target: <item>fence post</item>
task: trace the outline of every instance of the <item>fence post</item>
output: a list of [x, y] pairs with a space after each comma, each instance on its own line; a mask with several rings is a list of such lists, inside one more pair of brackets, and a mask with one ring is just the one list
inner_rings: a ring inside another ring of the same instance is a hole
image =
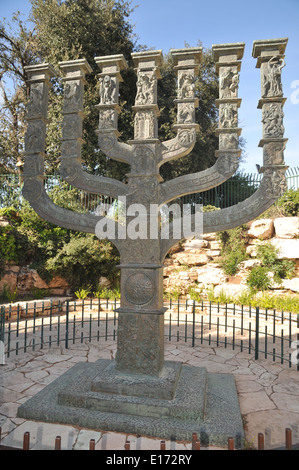
[[234, 439], [231, 437], [229, 437], [228, 440], [228, 450], [235, 450], [234, 443]]
[[61, 450], [61, 436], [57, 436], [55, 439], [55, 445], [54, 450]]
[[285, 431], [286, 450], [292, 450], [292, 432], [290, 428], [286, 428]]
[[193, 312], [192, 329], [192, 347], [194, 347], [195, 343], [195, 300], [193, 300]]
[[30, 434], [29, 432], [25, 432], [23, 438], [23, 450], [24, 450], [28, 451], [30, 447]]
[[264, 435], [263, 433], [259, 433], [258, 436], [258, 450], [264, 450]]
[[255, 360], [257, 360], [259, 355], [259, 307], [256, 307], [256, 320], [255, 337]]
[[5, 307], [3, 306], [1, 307], [0, 320], [0, 365], [5, 365], [5, 347], [4, 343], [5, 339]]
[[67, 300], [66, 303], [66, 324], [65, 341], [65, 345], [66, 349], [68, 349], [68, 345], [69, 331], [69, 300]]

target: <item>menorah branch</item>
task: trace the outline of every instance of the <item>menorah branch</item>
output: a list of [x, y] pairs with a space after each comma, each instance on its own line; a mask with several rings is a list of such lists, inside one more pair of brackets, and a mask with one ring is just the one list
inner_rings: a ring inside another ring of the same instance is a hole
[[[185, 176], [179, 177], [171, 181], [161, 184], [160, 203], [165, 203], [182, 195], [187, 194], [202, 192], [221, 184], [234, 175], [238, 168], [241, 151], [239, 148], [239, 136], [241, 133], [241, 129], [237, 127], [238, 121], [238, 109], [242, 101], [238, 97], [239, 74], [244, 48], [244, 44], [237, 43], [235, 44], [229, 44], [213, 46], [213, 54], [216, 65], [216, 70], [219, 75], [219, 98], [216, 103], [219, 108], [219, 128], [215, 131], [219, 138], [219, 148], [216, 152], [217, 161], [215, 165], [206, 170]], [[178, 126], [182, 125], [185, 129], [188, 124], [180, 124], [181, 116], [189, 116], [190, 126], [192, 121], [191, 114], [187, 115], [186, 110], [191, 109], [194, 115], [194, 105], [187, 101], [185, 96], [187, 92], [183, 92], [179, 87], [178, 96], [182, 98], [178, 100]], [[182, 83], [186, 73], [186, 57], [183, 55], [177, 58], [178, 83]], [[177, 157], [185, 155], [178, 152]], [[178, 52], [174, 52], [174, 56], [178, 56]], [[191, 146], [187, 153], [192, 149]]]
[[[253, 46], [253, 57], [257, 58], [257, 68], [261, 68], [262, 97], [258, 105], [263, 115], [263, 137], [258, 145], [263, 148], [264, 164], [260, 171], [264, 174], [260, 188], [251, 196], [237, 205], [216, 211], [203, 213], [203, 233], [207, 233], [231, 229], [236, 226], [246, 223], [256, 218], [274, 204], [277, 199], [283, 195], [287, 188], [285, 171], [289, 167], [285, 166], [283, 152], [287, 139], [284, 138], [283, 113], [282, 109], [286, 99], [283, 96], [281, 80], [281, 73], [287, 39], [256, 41]], [[222, 61], [217, 64], [218, 70], [224, 69], [220, 73], [220, 98], [218, 102], [220, 109], [220, 115], [232, 106], [238, 106], [237, 97], [227, 96], [226, 88], [236, 80], [222, 82], [229, 76], [234, 77], [229, 67], [233, 67], [233, 71], [237, 74], [239, 65], [232, 60], [232, 46], [219, 45], [213, 47], [214, 54], [222, 57]], [[183, 238], [170, 236], [168, 240], [162, 240], [161, 255], [165, 257], [170, 248]], [[220, 126], [219, 134], [235, 136], [236, 128]], [[235, 157], [236, 149], [225, 149], [228, 157], [231, 153]], [[174, 223], [170, 223], [169, 228], [170, 234], [174, 234]], [[238, 46], [238, 54], [243, 54], [243, 44]], [[223, 149], [219, 148], [218, 159], [223, 156]], [[192, 231], [195, 225], [195, 216], [192, 216]], [[181, 182], [187, 184], [188, 180], [186, 179]], [[232, 87], [236, 94], [236, 86]], [[220, 147], [224, 141], [220, 140]]]
[[103, 153], [112, 159], [131, 164], [133, 155], [132, 148], [129, 144], [118, 141], [119, 134], [118, 131], [118, 116], [121, 111], [119, 105], [119, 84], [122, 82], [121, 71], [127, 69], [128, 65], [123, 55], [116, 55], [96, 57], [95, 61], [101, 69], [99, 76], [100, 92], [100, 102], [97, 107], [99, 111], [99, 126], [97, 131], [99, 146]]
[[114, 179], [90, 174], [84, 171], [82, 167], [81, 149], [84, 142], [82, 138], [83, 130], [83, 121], [84, 117], [83, 108], [85, 77], [86, 74], [91, 72], [92, 70], [87, 61], [84, 59], [64, 62], [59, 64], [64, 74], [63, 80], [64, 84], [63, 120], [62, 127], [62, 140], [60, 172], [63, 179], [71, 185], [90, 193], [100, 194], [110, 196], [116, 198], [121, 195], [125, 195], [127, 191], [126, 185]]
[[192, 150], [196, 141], [196, 132], [198, 129], [198, 125], [195, 120], [195, 110], [198, 106], [198, 97], [196, 96], [195, 83], [202, 57], [202, 48], [190, 48], [186, 49], [174, 49], [170, 51], [173, 58], [175, 71], [177, 78], [177, 98], [175, 102], [177, 105], [177, 122], [174, 127], [177, 133], [176, 137], [168, 141], [163, 142], [162, 158], [158, 165], [161, 165], [172, 160], [180, 158], [189, 154]]
[[31, 66], [26, 68], [26, 72], [28, 76], [28, 82], [30, 86], [30, 97], [26, 119], [28, 123], [25, 139], [23, 186], [22, 193], [37, 213], [39, 215], [46, 220], [56, 225], [73, 230], [92, 233], [95, 233], [95, 227], [100, 218], [90, 214], [78, 213], [63, 208], [53, 203], [46, 192], [44, 182], [44, 166], [47, 116], [49, 89], [51, 86], [50, 79], [55, 75], [55, 71], [51, 65], [46, 64]]
[[185, 195], [203, 192], [220, 185], [233, 176], [238, 168], [238, 162], [230, 155], [220, 155], [214, 165], [209, 169], [191, 174], [178, 177], [171, 180], [160, 185], [159, 205], [165, 204], [177, 198]]

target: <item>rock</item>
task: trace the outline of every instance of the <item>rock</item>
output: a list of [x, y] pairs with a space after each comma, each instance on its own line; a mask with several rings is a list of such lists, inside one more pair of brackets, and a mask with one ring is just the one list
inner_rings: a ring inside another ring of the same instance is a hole
[[69, 286], [66, 280], [63, 278], [59, 276], [56, 276], [49, 282], [48, 286], [50, 289], [61, 288], [68, 288]]
[[261, 265], [261, 260], [255, 259], [250, 259], [248, 260], [242, 261], [239, 265], [239, 269], [242, 270], [249, 270], [253, 269], [253, 268]]
[[179, 272], [179, 278], [182, 280], [188, 280], [189, 278], [189, 276], [188, 271], [183, 271]]
[[203, 239], [205, 240], [209, 240], [209, 241], [213, 240], [217, 240], [217, 236], [216, 233], [207, 233], [203, 234]]
[[277, 249], [278, 247], [278, 259], [295, 259], [299, 258], [299, 239], [280, 239], [276, 238], [271, 240], [271, 242]]
[[175, 260], [179, 262], [180, 265], [196, 266], [200, 266], [208, 263], [211, 259], [207, 254], [203, 253], [197, 253], [193, 254], [188, 252], [182, 252], [184, 253], [179, 253], [174, 256]]
[[215, 258], [221, 256], [221, 251], [219, 250], [207, 250], [206, 252], [207, 256], [209, 256], [211, 258]]
[[286, 239], [293, 239], [299, 236], [299, 217], [285, 217], [283, 218], [279, 218], [275, 219], [274, 224], [275, 231], [276, 237]]
[[290, 279], [284, 279], [282, 282], [283, 287], [286, 289], [288, 289], [294, 292], [299, 292], [299, 277], [288, 280]]
[[246, 247], [246, 254], [253, 258], [256, 257], [257, 253], [256, 250], [256, 246], [251, 246], [251, 245]]
[[99, 279], [99, 286], [103, 287], [107, 287], [107, 288], [111, 287], [111, 283], [108, 278], [107, 278], [103, 276], [102, 275]]
[[0, 218], [0, 227], [5, 227], [11, 225], [10, 220], [3, 216], [1, 217]]
[[228, 296], [229, 297], [236, 297], [244, 293], [249, 293], [250, 289], [246, 286], [241, 284], [223, 283], [225, 284], [220, 284], [214, 288], [214, 292], [215, 296], [219, 296], [222, 292]]
[[274, 230], [274, 224], [272, 219], [261, 219], [253, 222], [252, 222], [248, 231], [248, 236], [252, 238], [256, 238], [264, 240], [272, 237]]
[[197, 254], [199, 255], [194, 256], [194, 262], [193, 264], [198, 266], [207, 264], [211, 259], [207, 254], [203, 253], [201, 254]]
[[10, 292], [14, 292], [17, 286], [17, 277], [16, 273], [11, 272], [9, 273], [5, 273], [3, 277], [1, 278], [0, 283], [0, 293], [2, 293], [5, 289]]
[[221, 250], [221, 242], [217, 241], [211, 241], [210, 240], [209, 245], [210, 250], [214, 251], [215, 250]]
[[48, 285], [39, 275], [36, 270], [31, 270], [32, 277], [33, 283], [33, 287], [37, 289], [48, 289]]
[[197, 271], [189, 271], [189, 279], [192, 281], [197, 281], [198, 277], [198, 275]]
[[11, 263], [7, 262], [5, 264], [5, 271], [8, 272], [19, 273], [20, 269], [20, 267], [14, 264], [9, 264]]
[[163, 272], [163, 276], [166, 277], [170, 276], [172, 274], [173, 270], [173, 266], [166, 266], [165, 268], [164, 266]]
[[212, 266], [206, 266], [203, 268], [201, 268], [197, 270], [198, 276], [198, 281], [200, 284], [207, 285], [211, 285], [215, 286], [228, 280], [228, 277], [221, 268], [219, 268]]
[[184, 243], [183, 248], [186, 251], [192, 250], [196, 250], [200, 249], [205, 245], [207, 245], [207, 243], [200, 239], [195, 238], [193, 239], [189, 239]]

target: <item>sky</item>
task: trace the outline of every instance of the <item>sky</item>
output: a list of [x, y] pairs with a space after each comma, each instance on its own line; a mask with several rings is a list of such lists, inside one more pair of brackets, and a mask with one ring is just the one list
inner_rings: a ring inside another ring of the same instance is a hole
[[[299, 6], [299, 0], [252, 0], [248, 1], [232, 0], [132, 0], [133, 12], [130, 16], [139, 44], [168, 53], [171, 48], [183, 48], [187, 44], [194, 48], [201, 40], [203, 48], [210, 48], [214, 44], [245, 42], [245, 48], [240, 75], [239, 96], [242, 100], [239, 116], [239, 125], [242, 129], [242, 136], [246, 142], [246, 158], [240, 169], [244, 172], [256, 172], [256, 164], [262, 165], [262, 149], [258, 147], [262, 135], [261, 110], [256, 108], [261, 95], [260, 70], [256, 68], [256, 60], [252, 56], [252, 45], [255, 40], [281, 38], [288, 38], [285, 61], [287, 66], [283, 68], [282, 75], [284, 95], [287, 99], [284, 109], [285, 137], [289, 139], [286, 146], [285, 155], [285, 163], [291, 167], [299, 166]], [[26, 16], [30, 10], [30, 0], [0, 0], [0, 18], [10, 18], [13, 12], [18, 10]]]

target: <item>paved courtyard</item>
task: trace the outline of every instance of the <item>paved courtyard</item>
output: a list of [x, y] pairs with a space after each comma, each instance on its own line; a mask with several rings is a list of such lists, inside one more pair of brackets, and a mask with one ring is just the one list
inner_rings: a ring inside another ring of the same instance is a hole
[[[8, 358], [5, 365], [0, 366], [0, 425], [2, 429], [2, 445], [22, 448], [24, 432], [30, 432], [30, 449], [53, 449], [56, 436], [61, 436], [61, 448], [66, 450], [77, 449], [88, 449], [90, 439], [94, 439], [97, 450], [123, 450], [126, 440], [130, 441], [131, 449], [160, 450], [160, 439], [156, 439], [110, 432], [99, 432], [61, 425], [28, 421], [17, 417], [17, 410], [20, 405], [70, 368], [79, 361], [93, 362], [100, 358], [113, 358], [116, 351], [116, 342], [108, 338], [108, 340], [100, 343], [85, 343], [73, 345], [67, 350], [61, 347], [21, 353]], [[182, 361], [186, 365], [205, 367], [209, 373], [232, 373], [235, 378], [244, 425], [247, 447], [257, 447], [258, 433], [264, 433], [266, 449], [285, 447], [285, 428], [291, 428], [294, 446], [299, 443], [299, 372], [289, 368], [287, 364], [274, 363], [270, 359], [255, 361], [252, 355], [226, 348], [206, 346], [191, 347], [183, 342], [165, 344], [165, 359]], [[166, 450], [191, 450], [191, 442], [178, 443], [166, 441]]]

